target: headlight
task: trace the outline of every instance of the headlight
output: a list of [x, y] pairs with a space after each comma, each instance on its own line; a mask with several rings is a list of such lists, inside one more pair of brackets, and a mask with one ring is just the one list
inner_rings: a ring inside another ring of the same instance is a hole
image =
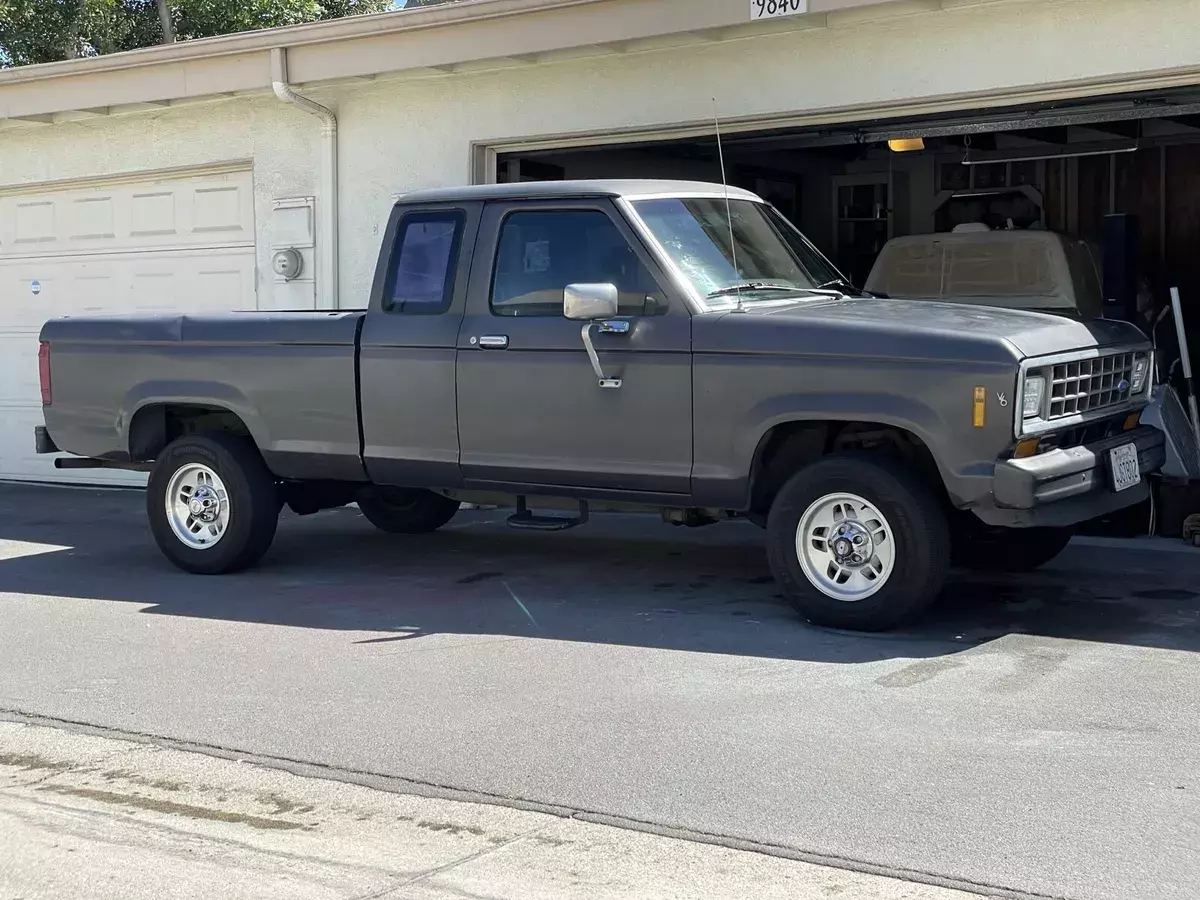
[[1041, 376], [1027, 376], [1024, 383], [1023, 414], [1025, 418], [1036, 417], [1041, 413], [1045, 389], [1046, 379]]
[[1131, 379], [1131, 393], [1136, 394], [1140, 393], [1146, 385], [1148, 373], [1150, 369], [1148, 356], [1140, 355], [1134, 358], [1133, 369]]

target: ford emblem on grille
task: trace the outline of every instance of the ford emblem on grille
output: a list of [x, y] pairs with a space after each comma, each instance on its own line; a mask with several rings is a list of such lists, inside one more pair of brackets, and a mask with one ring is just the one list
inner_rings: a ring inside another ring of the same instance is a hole
[[1119, 383], [1117, 387], [1119, 392], [1124, 392], [1128, 390], [1130, 386], [1129, 380], [1122, 379]]

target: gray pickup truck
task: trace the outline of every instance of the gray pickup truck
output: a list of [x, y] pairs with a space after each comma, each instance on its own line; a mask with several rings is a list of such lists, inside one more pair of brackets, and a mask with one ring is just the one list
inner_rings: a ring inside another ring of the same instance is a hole
[[1150, 394], [1150, 345], [1135, 327], [1113, 321], [1084, 322], [1024, 311], [869, 297], [855, 290], [786, 219], [754, 194], [707, 184], [627, 181], [517, 184], [415, 192], [401, 198], [391, 214], [367, 311], [55, 319], [44, 325], [40, 355], [45, 425], [35, 434], [39, 452], [70, 451], [56, 466], [147, 469], [149, 521], [163, 554], [184, 570], [213, 575], [252, 566], [269, 550], [283, 505], [303, 514], [356, 502], [367, 520], [389, 533], [428, 533], [447, 523], [465, 501], [509, 506], [513, 527], [554, 531], [581, 525], [598, 509], [659, 509], [667, 522], [694, 527], [742, 517], [764, 527], [770, 567], [792, 605], [814, 624], [863, 629], [890, 628], [920, 613], [938, 595], [951, 562], [982, 569], [1026, 570], [1054, 558], [1079, 522], [1142, 501], [1165, 453], [1162, 433], [1138, 422]]

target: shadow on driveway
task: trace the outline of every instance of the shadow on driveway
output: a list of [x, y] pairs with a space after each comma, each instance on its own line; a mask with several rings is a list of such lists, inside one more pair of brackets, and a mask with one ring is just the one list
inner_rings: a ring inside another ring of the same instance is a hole
[[929, 618], [909, 630], [881, 635], [844, 633], [805, 626], [781, 599], [767, 569], [759, 530], [750, 524], [726, 524], [698, 530], [673, 529], [648, 516], [599, 515], [587, 527], [560, 534], [530, 534], [506, 528], [503, 513], [464, 512], [439, 534], [399, 538], [378, 533], [352, 508], [301, 519], [286, 513], [273, 548], [259, 568], [236, 576], [200, 577], [176, 571], [160, 556], [148, 531], [141, 492], [79, 490], [5, 484], [0, 495], [0, 593], [64, 596], [138, 604], [148, 613], [354, 632], [354, 643], [415, 641], [431, 633], [509, 635], [760, 657], [846, 663], [898, 658], [928, 658], [956, 652], [1014, 633], [1187, 650], [1200, 650], [1200, 554], [1075, 546], [1040, 573], [1020, 577], [955, 575]]

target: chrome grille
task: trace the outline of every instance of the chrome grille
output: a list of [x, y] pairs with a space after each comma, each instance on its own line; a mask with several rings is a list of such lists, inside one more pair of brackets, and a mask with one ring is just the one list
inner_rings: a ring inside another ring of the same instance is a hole
[[1053, 365], [1051, 374], [1049, 419], [1054, 420], [1101, 410], [1130, 400], [1135, 353], [1125, 352]]

